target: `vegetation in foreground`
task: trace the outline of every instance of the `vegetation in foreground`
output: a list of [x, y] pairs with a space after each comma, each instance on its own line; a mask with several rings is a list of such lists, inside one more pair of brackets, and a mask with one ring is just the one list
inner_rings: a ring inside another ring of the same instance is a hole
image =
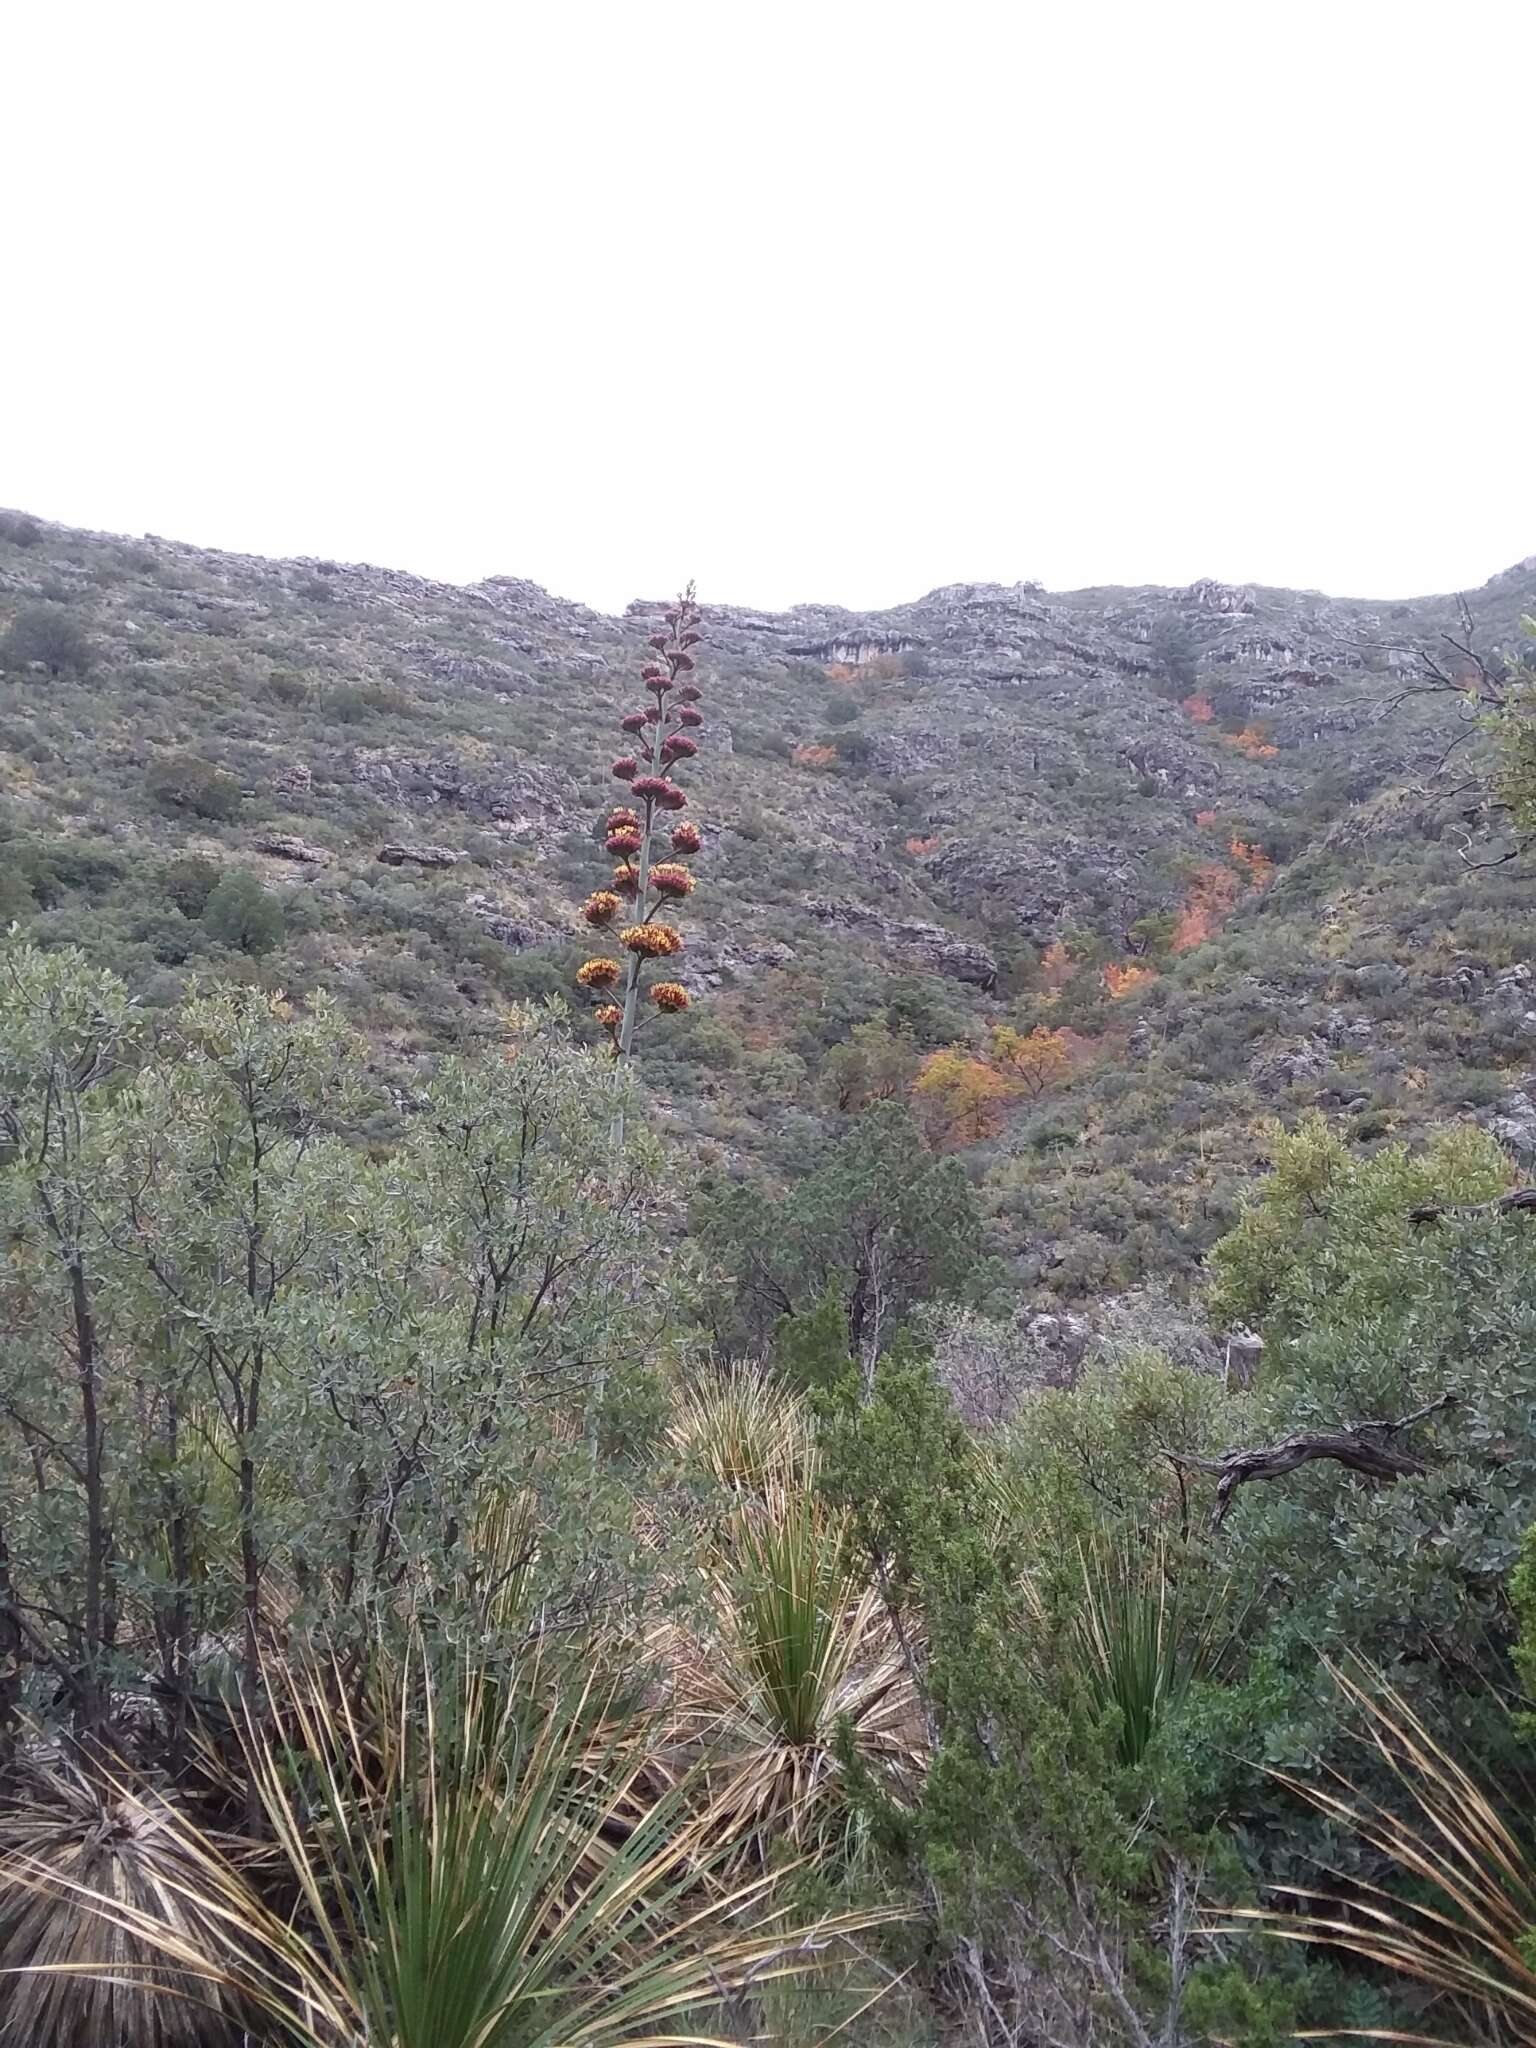
[[[805, 1197], [803, 1250], [719, 1211], [690, 1235], [680, 1165], [645, 1128], [632, 1071], [531, 1012], [397, 1109], [397, 1136], [371, 1144], [365, 1050], [333, 1012], [227, 987], [153, 1018], [81, 958], [9, 941], [0, 960], [4, 1339], [0, 1341], [0, 1625], [4, 1631], [0, 2041], [497, 2045], [709, 2040], [1252, 2043], [1357, 2031], [1464, 2042], [1531, 2039], [1521, 1680], [1536, 1661], [1532, 1565], [1518, 1569], [1536, 1481], [1531, 1384], [1536, 1268], [1504, 1154], [1475, 1130], [1361, 1158], [1319, 1119], [1271, 1138], [1273, 1169], [1211, 1261], [1216, 1308], [1265, 1332], [1265, 1363], [1251, 1385], [1150, 1348], [1089, 1362], [1072, 1385], [1023, 1387], [1006, 1422], [967, 1427], [946, 1385], [946, 1331], [964, 1324], [977, 1217], [966, 1179], [887, 1104]], [[761, 1327], [764, 1255], [807, 1271], [757, 1356], [710, 1333]]]

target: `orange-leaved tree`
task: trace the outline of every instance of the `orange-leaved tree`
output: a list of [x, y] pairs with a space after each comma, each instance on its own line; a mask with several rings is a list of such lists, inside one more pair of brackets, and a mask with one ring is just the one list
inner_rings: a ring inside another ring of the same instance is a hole
[[1242, 877], [1230, 867], [1212, 862], [1200, 865], [1190, 877], [1171, 942], [1172, 952], [1182, 953], [1204, 943], [1218, 931], [1236, 904], [1242, 891]]
[[1248, 724], [1235, 734], [1222, 734], [1223, 743], [1231, 746], [1251, 760], [1274, 758], [1278, 755], [1279, 748], [1269, 740], [1267, 729], [1260, 725]]
[[1122, 964], [1112, 963], [1105, 965], [1102, 971], [1103, 986], [1112, 1000], [1121, 1000], [1157, 978], [1155, 968], [1133, 962]]
[[677, 766], [697, 757], [701, 691], [693, 681], [702, 618], [692, 583], [664, 614], [664, 625], [648, 637], [651, 653], [640, 670], [647, 702], [621, 719], [621, 728], [637, 749], [613, 762], [612, 775], [629, 785], [634, 804], [611, 808], [605, 821], [607, 851], [617, 859], [610, 886], [592, 893], [581, 910], [587, 925], [605, 930], [623, 915], [630, 920], [617, 934], [626, 958], [593, 957], [577, 970], [577, 983], [596, 999], [594, 1015], [619, 1059], [632, 1053], [642, 992], [662, 1013], [686, 1010], [691, 998], [681, 982], [667, 977], [646, 983], [647, 966], [671, 959], [683, 951], [683, 938], [670, 920], [694, 889], [694, 876], [682, 857], [697, 853], [702, 843], [697, 825], [681, 821], [672, 828], [666, 849], [659, 844], [668, 818], [686, 807], [687, 796], [676, 780]]
[[1170, 947], [1175, 953], [1184, 952], [1204, 942], [1220, 929], [1242, 896], [1262, 890], [1273, 877], [1274, 863], [1261, 847], [1233, 836], [1229, 845], [1230, 867], [1213, 861], [1197, 867], [1189, 879]]
[[1274, 864], [1270, 857], [1256, 844], [1233, 837], [1229, 845], [1229, 856], [1247, 874], [1250, 888], [1255, 890], [1263, 888], [1273, 878]]
[[1066, 1076], [1071, 1064], [1069, 1040], [1063, 1031], [1039, 1026], [1025, 1034], [1008, 1025], [999, 1025], [991, 1032], [990, 1049], [994, 1065], [1014, 1090], [1034, 1099]]
[[1009, 1081], [988, 1063], [961, 1047], [952, 1046], [935, 1051], [924, 1060], [912, 1088], [922, 1119], [936, 1141], [957, 1144], [975, 1143], [996, 1133], [1001, 1126], [1011, 1090]]

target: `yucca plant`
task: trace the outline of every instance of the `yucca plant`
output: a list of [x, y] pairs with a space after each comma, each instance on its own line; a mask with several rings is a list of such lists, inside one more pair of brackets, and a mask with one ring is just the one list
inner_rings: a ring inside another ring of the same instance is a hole
[[[1329, 1663], [1326, 1669], [1358, 1717], [1359, 1727], [1402, 1797], [1393, 1805], [1375, 1798], [1334, 1769], [1324, 1784], [1277, 1771], [1270, 1774], [1330, 1819], [1337, 1829], [1384, 1860], [1404, 1883], [1404, 1891], [1342, 1874], [1329, 1889], [1284, 1888], [1299, 1904], [1295, 1910], [1234, 1909], [1212, 1933], [1256, 1928], [1278, 1938], [1345, 1951], [1419, 1984], [1458, 2007], [1478, 2033], [1492, 2041], [1536, 2048], [1536, 1854], [1479, 1782], [1438, 1743], [1401, 1695], [1366, 1664], [1357, 1665], [1358, 1677]], [[1453, 2035], [1405, 2034], [1386, 2029], [1355, 2030], [1357, 2037], [1428, 2042], [1451, 2048], [1471, 2037], [1464, 2026]]]
[[[134, 1786], [109, 1766], [62, 1761], [32, 1769], [24, 1788], [0, 1816], [0, 1973], [0, 2044], [7, 2048], [203, 2048], [233, 2038], [236, 2005], [229, 1986], [208, 1964], [225, 1947], [219, 1914], [209, 1910], [199, 1885], [210, 1845], [169, 1797], [150, 1787]], [[168, 1948], [198, 1959], [190, 1968], [167, 1953]], [[168, 1942], [147, 1932], [145, 1922], [166, 1929]]]
[[734, 1361], [721, 1368], [694, 1376], [681, 1386], [674, 1397], [667, 1438], [683, 1458], [729, 1493], [752, 1496], [804, 1480], [812, 1455], [812, 1426], [804, 1400], [767, 1367], [752, 1361]]
[[180, 1818], [173, 1836], [182, 1871], [173, 1901], [118, 1897], [84, 1882], [76, 1894], [122, 1936], [147, 1945], [188, 1980], [245, 1997], [282, 2039], [306, 2048], [593, 2048], [712, 2041], [696, 2017], [739, 1988], [820, 1967], [842, 1936], [887, 1915], [851, 1915], [792, 1930], [774, 1908], [767, 1876], [731, 1883], [712, 1874], [721, 1857], [712, 1820], [683, 1789], [648, 1803], [631, 1796], [644, 1768], [648, 1731], [633, 1721], [610, 1726], [596, 1685], [574, 1691], [495, 1676], [466, 1662], [435, 1682], [420, 1652], [399, 1664], [382, 1659], [361, 1697], [333, 1664], [305, 1657], [271, 1672], [265, 1712], [246, 1716], [246, 1761], [295, 1911], [278, 1915], [214, 1841]]
[[1081, 1599], [1070, 1628], [1077, 1667], [1100, 1714], [1115, 1710], [1119, 1718], [1118, 1757], [1131, 1768], [1142, 1762], [1164, 1711], [1184, 1696], [1195, 1681], [1211, 1672], [1231, 1631], [1220, 1626], [1221, 1598], [1196, 1604], [1170, 1575], [1165, 1542], [1159, 1537], [1102, 1537], [1080, 1546]]
[[776, 1836], [799, 1842], [821, 1837], [841, 1818], [842, 1742], [896, 1790], [914, 1781], [925, 1755], [922, 1719], [908, 1667], [892, 1637], [883, 1602], [856, 1559], [845, 1518], [829, 1513], [807, 1490], [791, 1485], [732, 1518], [715, 1576], [712, 1628], [707, 1641], [673, 1637], [678, 1696], [684, 1727], [699, 1731], [710, 1759], [718, 1811], [730, 1815], [734, 1831], [761, 1854]]

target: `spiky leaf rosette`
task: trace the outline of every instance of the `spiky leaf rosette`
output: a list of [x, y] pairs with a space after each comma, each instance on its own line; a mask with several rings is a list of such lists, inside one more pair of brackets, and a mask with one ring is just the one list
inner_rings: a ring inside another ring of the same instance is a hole
[[[654, 1793], [649, 1769], [657, 1731], [619, 1709], [604, 1687], [455, 1659], [439, 1677], [420, 1638], [402, 1659], [377, 1648], [364, 1677], [301, 1651], [269, 1671], [266, 1708], [246, 1710], [243, 1760], [261, 1810], [279, 1887], [301, 1910], [271, 1910], [215, 1843], [183, 1821], [174, 1828], [187, 1893], [227, 1930], [228, 1973], [264, 2016], [266, 2037], [306, 2048], [635, 2048], [705, 2048], [721, 2038], [696, 2018], [746, 1984], [814, 1969], [832, 1939], [895, 1917], [881, 1911], [833, 1916], [812, 1927], [788, 1927], [771, 1872], [725, 1881], [719, 1842], [699, 1822], [693, 1784]], [[96, 1908], [176, 1966], [191, 1969], [177, 1901], [155, 1898], [141, 1906]], [[38, 2036], [93, 2045], [128, 2036]]]

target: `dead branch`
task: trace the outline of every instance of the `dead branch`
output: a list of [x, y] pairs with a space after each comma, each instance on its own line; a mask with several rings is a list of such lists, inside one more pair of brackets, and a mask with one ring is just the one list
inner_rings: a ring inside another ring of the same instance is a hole
[[1415, 1225], [1434, 1223], [1446, 1216], [1470, 1217], [1500, 1215], [1536, 1209], [1536, 1188], [1527, 1187], [1513, 1190], [1491, 1200], [1472, 1204], [1421, 1205], [1410, 1211], [1408, 1220]]
[[1373, 1478], [1389, 1481], [1422, 1474], [1429, 1468], [1424, 1458], [1393, 1446], [1392, 1438], [1454, 1402], [1457, 1396], [1448, 1392], [1396, 1421], [1365, 1421], [1352, 1423], [1332, 1432], [1301, 1432], [1272, 1446], [1232, 1451], [1216, 1460], [1181, 1452], [1164, 1452], [1171, 1462], [1219, 1477], [1210, 1527], [1219, 1529], [1228, 1515], [1236, 1489], [1247, 1482], [1279, 1478], [1314, 1460], [1331, 1460]]

